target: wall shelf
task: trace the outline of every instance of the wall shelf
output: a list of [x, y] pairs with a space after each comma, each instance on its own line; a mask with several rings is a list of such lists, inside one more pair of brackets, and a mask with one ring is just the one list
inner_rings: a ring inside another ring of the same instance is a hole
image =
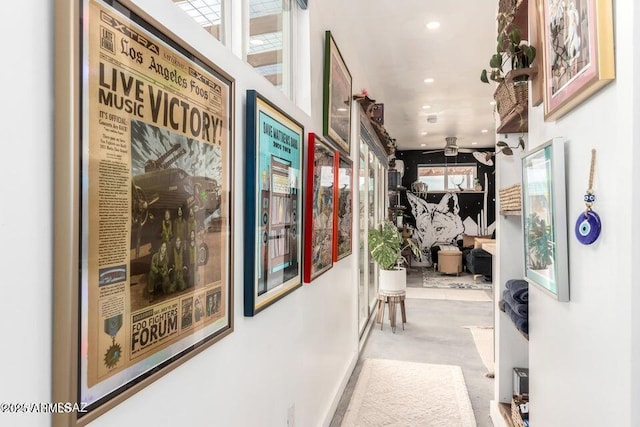
[[510, 113], [505, 116], [500, 125], [496, 130], [496, 134], [515, 133], [519, 133], [528, 132], [528, 115], [527, 106], [517, 105]]
[[521, 210], [500, 210], [500, 215], [505, 216], [521, 216], [522, 213]]

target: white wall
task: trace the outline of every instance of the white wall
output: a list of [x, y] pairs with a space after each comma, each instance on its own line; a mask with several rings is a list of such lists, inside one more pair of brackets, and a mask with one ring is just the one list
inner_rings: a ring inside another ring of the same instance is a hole
[[[531, 411], [532, 426], [637, 426], [638, 382], [638, 360], [632, 372], [631, 355], [638, 356], [637, 304], [640, 300], [633, 274], [637, 275], [638, 255], [638, 231], [634, 224], [638, 210], [638, 130], [637, 119], [638, 115], [637, 60], [631, 52], [637, 51], [638, 30], [634, 30], [633, 25], [638, 6], [629, 0], [615, 2], [616, 80], [604, 89], [556, 122], [544, 123], [542, 105], [529, 113], [529, 143], [531, 148], [559, 135], [567, 139], [566, 162], [568, 229], [570, 277], [570, 302], [560, 303], [531, 286], [530, 295], [530, 340], [529, 344]], [[598, 241], [589, 246], [579, 245], [572, 232], [577, 217], [584, 208], [583, 195], [587, 189], [591, 148], [598, 150], [594, 186], [597, 198], [594, 208], [603, 221], [603, 229]], [[631, 338], [635, 335], [636, 340], [632, 354]]]
[[[3, 41], [3, 60], [0, 69], [0, 79], [3, 83], [0, 121], [2, 128], [3, 165], [0, 169], [0, 231], [3, 249], [0, 253], [0, 269], [3, 273], [0, 307], [0, 334], [3, 342], [0, 354], [0, 402], [50, 402], [51, 354], [52, 252], [53, 220], [52, 216], [53, 136], [53, 57], [52, 48], [53, 26], [53, 2], [41, 2], [0, 3], [0, 14], [6, 18], [0, 30]], [[50, 416], [8, 415], [0, 412], [0, 425], [48, 425]]]
[[[136, 4], [236, 79], [235, 177], [234, 208], [236, 213], [234, 257], [235, 329], [233, 333], [160, 379], [93, 422], [91, 426], [149, 425], [285, 426], [289, 406], [295, 405], [295, 423], [299, 426], [327, 425], [357, 357], [357, 253], [345, 258], [311, 284], [299, 289], [252, 318], [243, 317], [243, 280], [242, 267], [244, 158], [245, 94], [247, 89], [256, 89], [305, 125], [305, 131], [322, 132], [322, 75], [324, 30], [331, 29], [354, 77], [354, 89], [367, 86], [365, 66], [358, 63], [355, 47], [348, 45], [349, 20], [328, 10], [341, 3], [334, 1], [310, 3], [310, 15], [304, 17], [311, 44], [311, 67], [301, 81], [311, 81], [311, 92], [299, 98], [303, 109], [298, 108], [248, 66], [196, 27], [168, 1], [134, 0]], [[5, 163], [0, 170], [0, 185], [4, 202], [0, 214], [0, 230], [5, 248], [2, 253], [3, 293], [0, 304], [3, 350], [0, 354], [0, 401], [47, 402], [51, 400], [52, 295], [53, 175], [53, 2], [34, 2], [2, 3], [3, 16], [10, 17], [2, 27], [4, 65], [0, 77], [4, 83], [3, 108]], [[50, 415], [22, 415], [11, 417], [0, 413], [0, 425], [50, 425]]]

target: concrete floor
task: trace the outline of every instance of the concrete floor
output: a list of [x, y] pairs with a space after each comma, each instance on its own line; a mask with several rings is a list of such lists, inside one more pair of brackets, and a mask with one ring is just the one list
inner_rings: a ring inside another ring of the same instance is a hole
[[[330, 426], [339, 427], [346, 411], [362, 365], [362, 359], [367, 358], [391, 359], [425, 363], [457, 365], [461, 366], [478, 427], [493, 427], [489, 414], [489, 402], [493, 397], [494, 379], [486, 377], [487, 369], [483, 364], [475, 346], [471, 333], [465, 326], [493, 327], [492, 303], [488, 302], [424, 299], [406, 299], [407, 321], [404, 332], [400, 325], [393, 334], [387, 317], [382, 331], [379, 324], [373, 326], [360, 358], [344, 392]], [[401, 318], [398, 312], [398, 323]]]

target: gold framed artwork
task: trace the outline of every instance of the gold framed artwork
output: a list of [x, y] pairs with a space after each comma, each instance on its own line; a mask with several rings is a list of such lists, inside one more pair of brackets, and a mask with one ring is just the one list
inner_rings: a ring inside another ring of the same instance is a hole
[[612, 0], [543, 0], [544, 17], [543, 22], [544, 110], [545, 121], [551, 121], [560, 118], [609, 83], [615, 78]]
[[54, 301], [54, 402], [82, 402], [84, 411], [55, 415], [53, 425], [84, 425], [183, 362], [233, 331], [232, 224], [233, 79], [129, 4], [115, 1], [85, 0], [80, 2], [62, 1], [56, 9], [56, 134]]

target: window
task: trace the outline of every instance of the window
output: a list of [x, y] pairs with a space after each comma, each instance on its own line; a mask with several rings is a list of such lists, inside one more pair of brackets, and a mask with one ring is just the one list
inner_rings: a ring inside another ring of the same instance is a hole
[[224, 43], [224, 30], [223, 7], [223, 0], [173, 0], [175, 4], [192, 18], [200, 26], [218, 40]]
[[248, 43], [246, 61], [255, 68], [257, 72], [263, 76], [287, 95], [291, 97], [291, 78], [292, 26], [292, 8], [297, 6], [290, 0], [248, 0], [249, 14]]
[[[236, 13], [240, 8], [239, 0], [172, 0], [177, 6], [214, 37], [235, 51], [235, 46], [238, 45], [238, 55], [242, 54], [245, 61], [275, 86], [292, 99], [293, 85], [292, 77], [294, 41], [295, 17], [299, 7], [300, 0], [242, 0], [243, 14]], [[227, 40], [237, 33], [244, 34], [243, 42]], [[238, 22], [233, 17], [238, 16]], [[245, 19], [239, 18], [241, 14]], [[239, 47], [244, 43], [244, 48]]]
[[469, 190], [474, 190], [474, 182], [477, 176], [477, 166], [474, 164], [457, 164], [455, 165], [418, 165], [418, 181], [426, 183], [429, 191]]

